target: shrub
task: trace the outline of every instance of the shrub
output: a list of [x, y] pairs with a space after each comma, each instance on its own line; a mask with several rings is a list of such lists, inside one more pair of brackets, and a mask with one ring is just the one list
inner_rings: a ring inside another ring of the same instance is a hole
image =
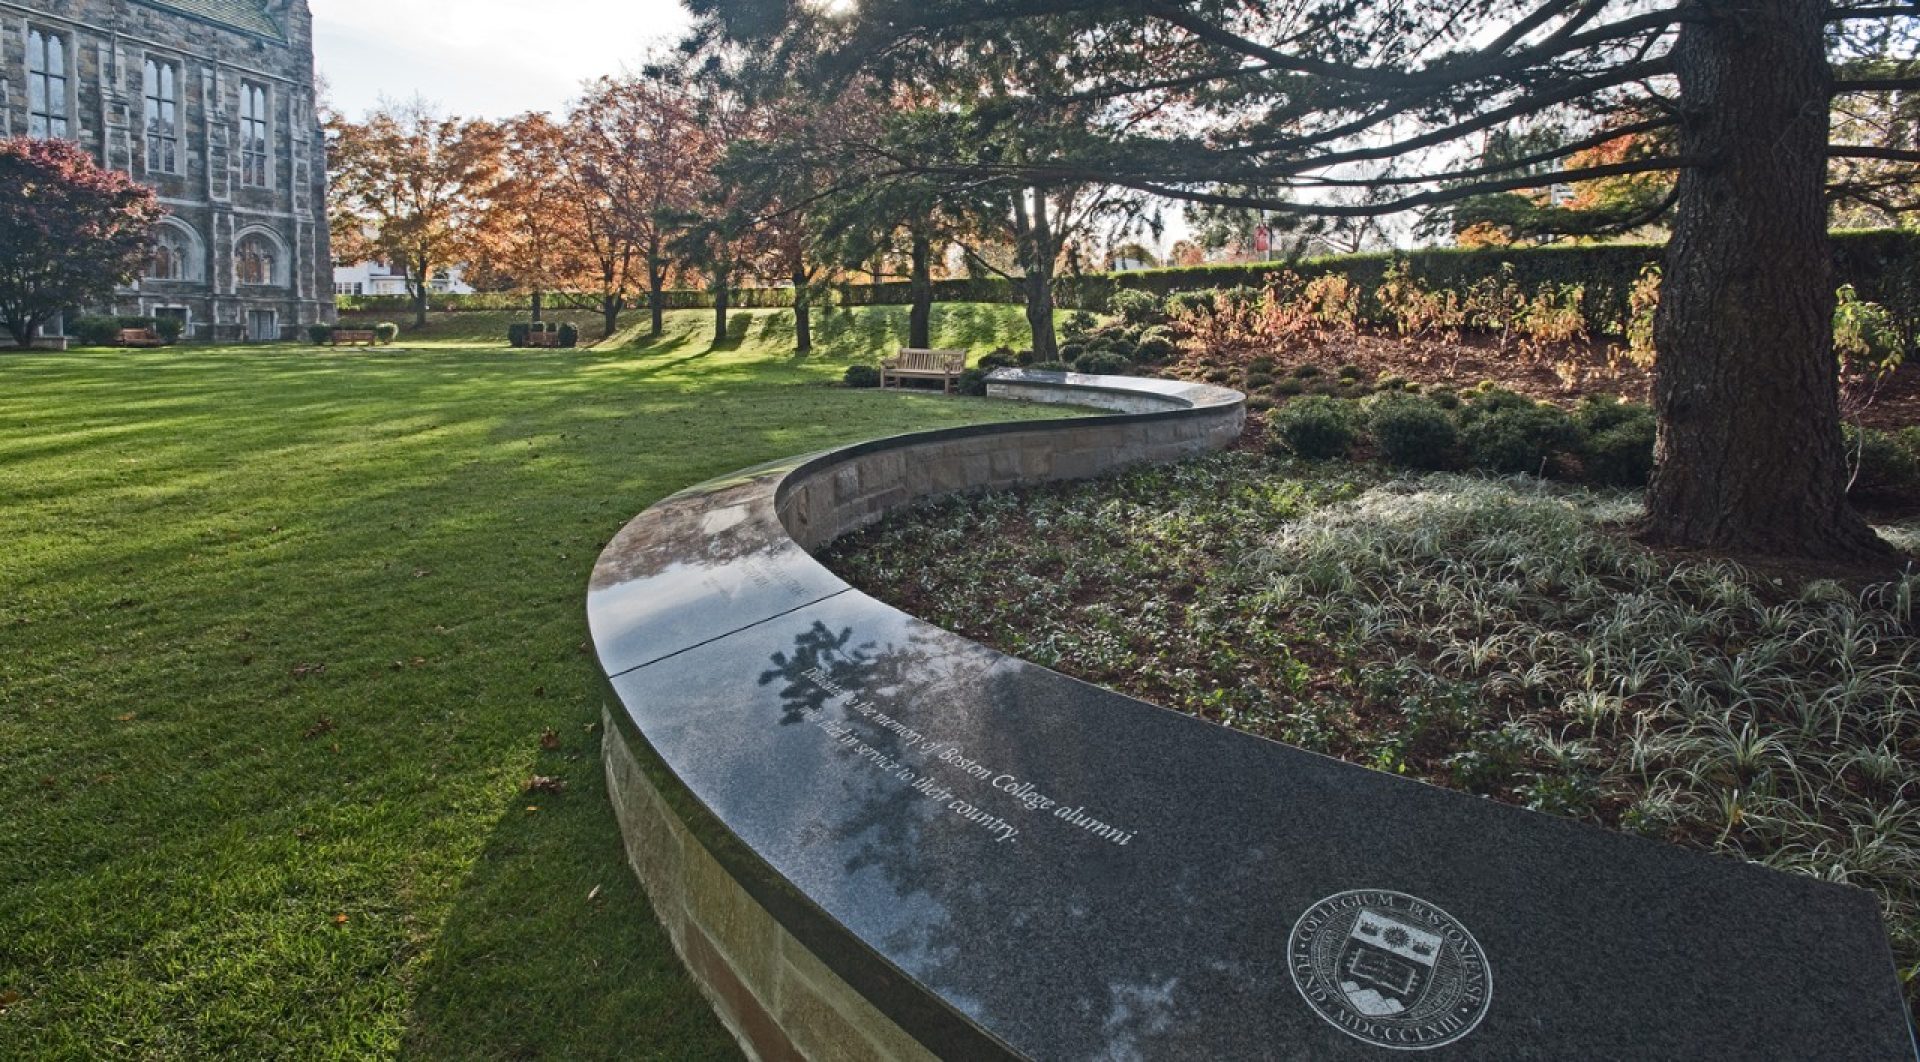
[[1267, 356], [1260, 356], [1249, 361], [1247, 368], [1250, 373], [1265, 373], [1270, 375], [1276, 371], [1277, 363], [1274, 358]]
[[1094, 351], [1083, 355], [1074, 362], [1075, 371], [1091, 375], [1124, 375], [1131, 366], [1131, 362], [1120, 354], [1109, 351]]
[[1234, 377], [1234, 373], [1229, 369], [1222, 367], [1215, 367], [1207, 370], [1204, 377], [1207, 382], [1224, 385], [1230, 383]]
[[307, 333], [312, 344], [317, 345], [327, 345], [331, 340], [334, 327], [323, 324], [313, 324], [308, 326]]
[[85, 346], [113, 346], [117, 341], [119, 331], [124, 327], [143, 327], [139, 325], [123, 325], [120, 317], [88, 315], [75, 318], [68, 323], [67, 332]]
[[1107, 349], [1112, 353], [1126, 360], [1130, 364], [1138, 359], [1138, 345], [1131, 340], [1123, 338], [1112, 341]]
[[1033, 370], [1043, 372], [1059, 372], [1063, 373], [1073, 371], [1072, 366], [1064, 362], [1058, 361], [1037, 362], [1029, 367]]
[[1651, 420], [1655, 417], [1650, 406], [1611, 398], [1589, 397], [1576, 406], [1573, 416], [1583, 429], [1591, 433], [1599, 433], [1643, 419]]
[[878, 388], [881, 383], [881, 374], [876, 366], [856, 364], [848, 367], [843, 377], [844, 386], [857, 389]]
[[1090, 349], [1086, 343], [1077, 340], [1061, 344], [1058, 349], [1061, 360], [1069, 362], [1076, 360]]
[[987, 378], [990, 370], [978, 367], [965, 369], [961, 374], [958, 381], [958, 390], [960, 394], [968, 396], [985, 396], [987, 392]]
[[1147, 292], [1123, 289], [1114, 292], [1109, 299], [1109, 311], [1128, 324], [1142, 326], [1158, 323], [1165, 318], [1160, 299]]
[[374, 330], [377, 340], [383, 345], [391, 345], [397, 338], [400, 331], [399, 326], [390, 322], [381, 322], [375, 326]]
[[1544, 474], [1559, 455], [1583, 452], [1582, 431], [1569, 415], [1554, 406], [1536, 404], [1518, 395], [1519, 406], [1504, 399], [1488, 400], [1499, 392], [1491, 392], [1462, 412], [1461, 439], [1468, 463], [1475, 468], [1505, 474]]
[[1523, 410], [1538, 406], [1534, 400], [1512, 391], [1498, 387], [1484, 380], [1470, 396], [1471, 405], [1466, 416], [1470, 417], [1510, 410]]
[[1296, 396], [1304, 393], [1306, 386], [1304, 382], [1296, 378], [1289, 377], [1275, 382], [1270, 389], [1270, 393], [1277, 397], [1287, 397]]
[[1187, 317], [1212, 314], [1215, 310], [1217, 292], [1213, 290], [1178, 291], [1166, 298], [1165, 309], [1169, 314], [1178, 317]]
[[174, 316], [163, 316], [155, 319], [154, 329], [164, 341], [170, 344], [177, 342], [184, 333], [185, 323], [181, 318]]
[[1356, 364], [1347, 364], [1339, 367], [1336, 372], [1337, 377], [1343, 381], [1358, 381], [1364, 378], [1364, 371]]
[[1851, 493], [1864, 496], [1899, 495], [1920, 484], [1920, 464], [1916, 464], [1916, 457], [1895, 435], [1872, 429], [1861, 429], [1849, 424], [1844, 427], [1849, 465], [1852, 476]]
[[1019, 363], [1016, 356], [1009, 348], [1001, 347], [982, 357], [977, 364], [982, 371], [990, 372], [998, 369], [1016, 367]]
[[1388, 392], [1368, 401], [1368, 426], [1384, 460], [1396, 466], [1437, 471], [1452, 466], [1459, 441], [1459, 432], [1452, 418], [1438, 404], [1426, 399]]
[[531, 332], [531, 324], [524, 322], [511, 323], [508, 332], [508, 341], [511, 348], [525, 348], [528, 343], [528, 338]]
[[1655, 422], [1650, 418], [1643, 421], [1633, 421], [1590, 435], [1587, 439], [1584, 463], [1588, 478], [1597, 483], [1625, 487], [1645, 487], [1654, 471], [1657, 430]]
[[1083, 310], [1077, 310], [1067, 316], [1062, 324], [1062, 331], [1069, 336], [1080, 336], [1092, 331], [1098, 327], [1098, 320], [1093, 314]]
[[1257, 395], [1246, 398], [1246, 408], [1252, 413], [1265, 413], [1275, 408], [1276, 403], [1274, 399], [1268, 396]]
[[1292, 374], [1295, 378], [1306, 380], [1321, 376], [1323, 371], [1319, 365], [1309, 363], [1300, 365], [1293, 370]]
[[1377, 390], [1384, 392], [1394, 392], [1406, 390], [1410, 383], [1405, 376], [1393, 374], [1383, 374], [1376, 382], [1375, 386]]
[[1137, 359], [1144, 362], [1155, 363], [1170, 360], [1179, 353], [1178, 345], [1171, 331], [1164, 327], [1153, 327], [1144, 331], [1138, 343], [1136, 355]]
[[1015, 359], [1018, 365], [1022, 367], [1030, 367], [1035, 363], [1037, 356], [1033, 350], [1029, 349], [1025, 349], [1018, 351], [1015, 355]]
[[[562, 323], [558, 330], [559, 337], [558, 342], [561, 347], [570, 349], [578, 347], [579, 331], [577, 327], [570, 323]], [[383, 339], [383, 343], [391, 341]]]
[[1836, 352], [1848, 371], [1878, 375], [1898, 368], [1904, 352], [1904, 345], [1896, 316], [1882, 305], [1861, 299], [1853, 285], [1848, 284], [1838, 289], [1834, 320], [1834, 340]]
[[1320, 459], [1343, 457], [1350, 451], [1357, 438], [1350, 405], [1326, 397], [1315, 396], [1296, 399], [1269, 414], [1269, 430], [1274, 440], [1288, 451], [1303, 458]]
[[1268, 373], [1260, 372], [1249, 372], [1245, 379], [1245, 384], [1248, 390], [1263, 390], [1272, 386], [1275, 382], [1275, 378]]

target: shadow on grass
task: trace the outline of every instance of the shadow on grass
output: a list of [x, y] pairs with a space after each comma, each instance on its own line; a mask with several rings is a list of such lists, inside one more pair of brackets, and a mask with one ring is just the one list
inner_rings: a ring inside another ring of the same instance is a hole
[[[739, 1051], [681, 965], [625, 857], [600, 770], [597, 735], [574, 727], [566, 793], [520, 797], [505, 805], [439, 931], [434, 953], [421, 972], [403, 1036], [402, 1054], [409, 1057], [713, 1060], [741, 1058]], [[529, 931], [551, 938], [557, 946], [542, 950], [524, 946]], [[510, 1000], [513, 1008], [475, 1007], [475, 1000]], [[598, 884], [587, 893], [578, 885], [585, 880]]]

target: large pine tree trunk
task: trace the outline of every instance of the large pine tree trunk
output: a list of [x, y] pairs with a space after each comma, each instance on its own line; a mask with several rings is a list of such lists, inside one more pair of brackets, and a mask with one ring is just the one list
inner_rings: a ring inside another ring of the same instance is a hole
[[1656, 328], [1658, 359], [1655, 400], [1660, 420], [1658, 466], [1648, 497], [1647, 538], [1663, 545], [1822, 560], [1854, 561], [1879, 555], [1886, 549], [1848, 505], [1831, 330], [1835, 288], [1824, 198], [1831, 76], [1822, 41], [1823, 0], [1701, 0], [1699, 20], [1685, 23], [1674, 50], [1686, 116], [1680, 133], [1682, 154], [1706, 160], [1680, 177], [1678, 219], [1671, 243]]
[[1035, 362], [1058, 361], [1059, 351], [1054, 319], [1052, 280], [1058, 250], [1054, 243], [1045, 189], [1031, 190], [1031, 213], [1028, 209], [1028, 192], [1023, 191], [1015, 197], [1015, 216], [1025, 275], [1022, 282], [1026, 315], [1032, 337]]
[[931, 336], [932, 281], [931, 273], [932, 241], [925, 232], [915, 231], [911, 238], [910, 296], [911, 300], [909, 347], [925, 349], [932, 347]]

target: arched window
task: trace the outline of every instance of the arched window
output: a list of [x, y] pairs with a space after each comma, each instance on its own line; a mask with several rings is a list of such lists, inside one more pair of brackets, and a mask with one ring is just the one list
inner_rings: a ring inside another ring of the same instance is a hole
[[185, 234], [170, 225], [161, 225], [157, 230], [145, 274], [146, 279], [169, 281], [179, 281], [189, 279], [193, 272], [192, 248]]
[[236, 247], [235, 260], [236, 277], [240, 285], [261, 286], [281, 285], [281, 253], [277, 243], [258, 232], [241, 237]]

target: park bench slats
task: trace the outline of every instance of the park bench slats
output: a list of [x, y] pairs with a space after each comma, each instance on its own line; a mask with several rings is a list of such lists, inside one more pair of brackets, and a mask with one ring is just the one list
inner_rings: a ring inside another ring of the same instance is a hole
[[917, 348], [902, 348], [896, 357], [884, 359], [881, 364], [881, 387], [902, 387], [907, 379], [939, 379], [945, 393], [953, 390], [966, 366], [967, 351]]

